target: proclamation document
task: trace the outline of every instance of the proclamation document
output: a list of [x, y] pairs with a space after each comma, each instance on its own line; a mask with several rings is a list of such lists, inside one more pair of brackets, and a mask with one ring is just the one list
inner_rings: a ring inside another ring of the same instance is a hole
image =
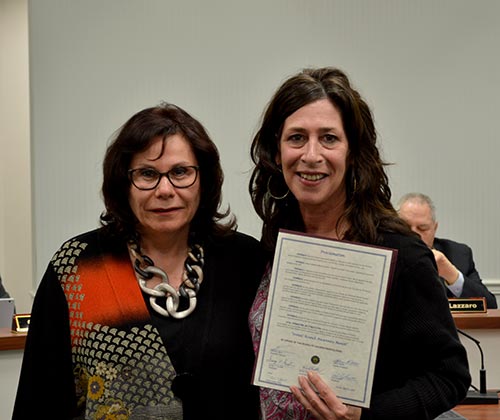
[[282, 230], [278, 235], [260, 346], [254, 374], [254, 385], [290, 392], [289, 386], [298, 385], [298, 376], [310, 371], [317, 371], [344, 402], [362, 407], [369, 407], [380, 331], [386, 295], [392, 276], [398, 250], [328, 239]]

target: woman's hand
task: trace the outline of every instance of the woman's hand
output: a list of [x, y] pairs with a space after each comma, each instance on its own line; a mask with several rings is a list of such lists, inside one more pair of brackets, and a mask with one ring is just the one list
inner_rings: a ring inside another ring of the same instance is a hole
[[361, 417], [361, 408], [344, 404], [321, 378], [316, 372], [308, 372], [307, 377], [299, 376], [299, 382], [301, 389], [294, 386], [290, 388], [295, 397], [304, 407], [308, 412], [318, 420], [359, 420]]

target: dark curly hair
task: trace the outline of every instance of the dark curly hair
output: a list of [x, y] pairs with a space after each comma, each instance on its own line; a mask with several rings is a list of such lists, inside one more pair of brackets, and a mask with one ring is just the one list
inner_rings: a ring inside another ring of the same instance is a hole
[[175, 134], [182, 134], [189, 143], [198, 161], [201, 190], [200, 205], [190, 225], [190, 234], [198, 241], [203, 241], [208, 234], [225, 235], [236, 228], [236, 219], [232, 215], [225, 224], [220, 221], [231, 214], [229, 208], [224, 212], [219, 211], [222, 197], [223, 172], [218, 151], [202, 124], [181, 108], [172, 104], [164, 103], [158, 106], [145, 109], [132, 116], [121, 128], [107, 149], [103, 164], [103, 175], [102, 194], [106, 210], [100, 216], [101, 224], [107, 234], [125, 241], [136, 236], [138, 222], [130, 207], [129, 198], [131, 183], [128, 176], [131, 161], [134, 155], [147, 149], [155, 138], [161, 136], [164, 140]]
[[376, 143], [377, 136], [371, 111], [368, 105], [351, 85], [347, 75], [337, 68], [327, 67], [305, 69], [285, 81], [278, 89], [270, 101], [263, 115], [261, 126], [254, 138], [251, 147], [251, 156], [255, 165], [250, 179], [249, 188], [254, 208], [263, 221], [261, 241], [267, 250], [274, 249], [279, 228], [303, 231], [304, 225], [296, 198], [290, 193], [284, 199], [278, 200], [272, 197], [268, 191], [269, 187], [274, 195], [289, 190], [276, 161], [280, 139], [285, 120], [301, 107], [321, 99], [328, 99], [340, 112], [349, 147], [345, 180], [346, 194], [346, 209], [337, 223], [338, 228], [343, 220], [348, 221], [350, 227], [343, 237], [347, 240], [375, 244], [379, 242], [379, 233], [384, 230], [411, 234], [407, 225], [400, 220], [391, 202], [391, 193], [384, 167], [386, 163], [382, 161]]

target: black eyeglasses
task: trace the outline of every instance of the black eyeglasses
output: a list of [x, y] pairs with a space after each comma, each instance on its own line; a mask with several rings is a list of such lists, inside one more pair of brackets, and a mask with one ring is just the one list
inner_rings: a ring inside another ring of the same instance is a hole
[[162, 177], [165, 176], [175, 188], [187, 188], [193, 185], [197, 179], [199, 168], [198, 166], [178, 166], [164, 173], [161, 173], [153, 168], [148, 167], [132, 169], [128, 171], [129, 178], [133, 185], [140, 190], [151, 190], [157, 187]]

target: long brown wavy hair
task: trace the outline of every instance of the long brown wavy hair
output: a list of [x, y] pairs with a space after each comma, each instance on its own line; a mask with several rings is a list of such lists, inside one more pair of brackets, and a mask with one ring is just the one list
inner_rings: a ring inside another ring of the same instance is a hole
[[345, 240], [375, 244], [379, 242], [381, 232], [396, 232], [411, 234], [410, 229], [398, 216], [391, 202], [391, 193], [384, 167], [388, 164], [382, 161], [376, 142], [377, 136], [371, 110], [358, 92], [352, 86], [346, 74], [337, 68], [328, 67], [305, 69], [285, 81], [277, 90], [264, 111], [260, 128], [254, 138], [251, 147], [251, 155], [254, 165], [249, 185], [249, 190], [254, 208], [263, 221], [261, 240], [266, 249], [273, 251], [280, 228], [304, 231], [304, 225], [297, 201], [291, 192], [283, 199], [272, 198], [289, 191], [281, 172], [276, 162], [276, 157], [279, 152], [279, 143], [285, 120], [301, 107], [321, 99], [328, 99], [340, 112], [349, 147], [347, 169], [345, 178], [346, 198], [346, 209], [337, 223], [337, 229], [343, 221], [347, 221], [350, 227], [344, 236]]

